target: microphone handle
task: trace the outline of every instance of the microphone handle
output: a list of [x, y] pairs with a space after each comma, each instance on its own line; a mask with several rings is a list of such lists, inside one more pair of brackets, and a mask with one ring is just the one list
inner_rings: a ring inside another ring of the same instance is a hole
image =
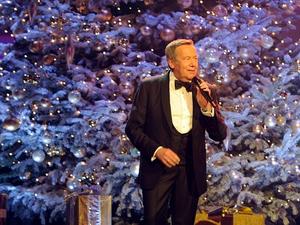
[[196, 77], [192, 78], [194, 79], [194, 83], [198, 86], [200, 92], [205, 99], [212, 104], [212, 106], [216, 107], [216, 105], [212, 98], [211, 97], [208, 92], [205, 91], [200, 88], [200, 83], [202, 82], [200, 78]]

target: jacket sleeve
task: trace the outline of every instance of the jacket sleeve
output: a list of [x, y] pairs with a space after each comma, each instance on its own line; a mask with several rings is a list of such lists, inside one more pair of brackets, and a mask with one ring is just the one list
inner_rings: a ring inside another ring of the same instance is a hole
[[216, 141], [222, 141], [226, 138], [227, 132], [227, 127], [224, 121], [224, 118], [221, 113], [220, 110], [218, 103], [218, 98], [217, 93], [215, 89], [213, 89], [212, 92], [212, 98], [216, 104], [216, 106], [214, 109], [214, 116], [212, 117], [208, 117], [201, 114], [201, 119], [205, 120], [204, 121], [205, 127], [208, 133], [210, 138]]
[[141, 153], [142, 156], [150, 160], [153, 155], [155, 151], [159, 146], [156, 142], [149, 137], [145, 132], [145, 127], [147, 115], [147, 108], [149, 100], [149, 90], [147, 93], [146, 86], [146, 82], [142, 82], [138, 88], [136, 94], [134, 98], [130, 115], [127, 123], [125, 128], [125, 132], [132, 143]]

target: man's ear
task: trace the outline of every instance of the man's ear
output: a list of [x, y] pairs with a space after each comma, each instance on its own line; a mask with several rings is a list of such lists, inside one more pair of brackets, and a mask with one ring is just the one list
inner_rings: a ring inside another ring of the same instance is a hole
[[170, 69], [174, 69], [175, 65], [174, 67], [174, 60], [172, 59], [168, 59], [167, 61], [170, 68]]

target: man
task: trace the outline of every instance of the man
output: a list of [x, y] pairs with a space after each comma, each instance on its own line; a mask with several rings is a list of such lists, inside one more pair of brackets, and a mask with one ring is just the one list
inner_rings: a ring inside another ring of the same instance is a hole
[[226, 126], [216, 104], [207, 100], [201, 93], [205, 92], [213, 98], [215, 97], [215, 92], [211, 90], [206, 82], [198, 82], [194, 85], [193, 79], [198, 73], [198, 59], [197, 52], [192, 40], [180, 39], [168, 44], [165, 51], [170, 70], [164, 75], [150, 78], [142, 81], [136, 93], [131, 112], [125, 131], [131, 141], [141, 153], [140, 161], [139, 182], [143, 191], [144, 219], [146, 225], [166, 225], [169, 211], [172, 218], [172, 225], [193, 225], [197, 207], [198, 197], [206, 191], [206, 165], [205, 130], [214, 141], [222, 141], [226, 136]]

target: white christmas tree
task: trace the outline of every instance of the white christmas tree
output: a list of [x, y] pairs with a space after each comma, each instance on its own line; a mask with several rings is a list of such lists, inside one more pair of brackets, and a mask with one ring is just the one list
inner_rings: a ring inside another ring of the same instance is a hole
[[64, 217], [65, 198], [74, 193], [92, 193], [109, 194], [113, 196], [114, 217], [120, 217], [129, 222], [141, 220], [142, 211], [141, 193], [135, 182], [138, 170], [139, 151], [132, 146], [124, 133], [124, 129], [135, 89], [143, 78], [162, 74], [167, 66], [163, 51], [166, 44], [176, 38], [192, 38], [199, 51], [200, 74], [218, 87], [223, 112], [225, 116], [229, 134], [221, 148], [217, 143], [209, 142], [207, 146], [209, 191], [201, 198], [200, 206], [249, 206], [255, 211], [266, 213], [269, 224], [279, 222], [294, 224], [299, 208], [299, 141], [300, 135], [299, 100], [299, 40], [285, 35], [297, 30], [299, 2], [281, 0], [273, 1], [256, 0], [250, 1], [183, 1], [155, 1], [151, 0], [137, 1], [116, 0], [98, 1], [94, 0], [74, 1], [61, 0], [19, 1], [0, 0], [0, 26], [3, 33], [15, 38], [13, 43], [0, 45], [0, 50], [2, 57], [0, 66], [1, 142], [0, 158], [1, 162], [0, 190], [10, 194], [9, 209], [19, 218], [31, 218], [35, 215], [40, 216], [41, 225]]

